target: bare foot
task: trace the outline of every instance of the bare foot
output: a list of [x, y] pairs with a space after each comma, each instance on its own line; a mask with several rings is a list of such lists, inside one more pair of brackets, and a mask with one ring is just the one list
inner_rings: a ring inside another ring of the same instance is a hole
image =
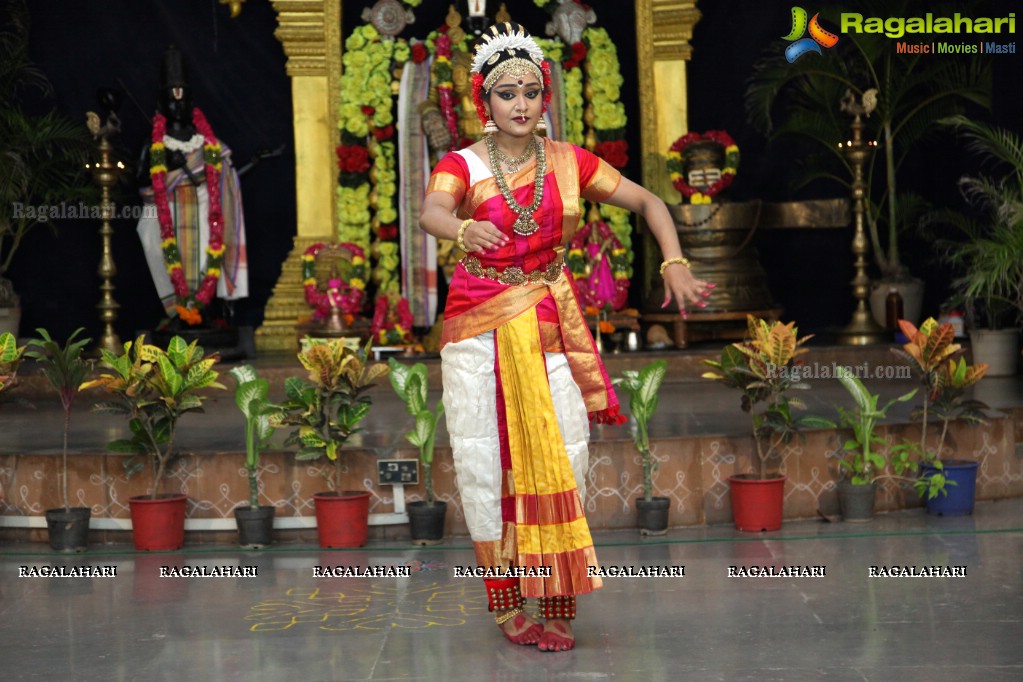
[[[516, 644], [525, 645], [535, 645], [540, 640], [544, 630], [543, 626], [524, 612], [506, 621], [498, 626], [508, 640]], [[496, 615], [500, 616], [507, 611], [495, 611]]]
[[544, 627], [542, 635], [538, 642], [538, 648], [543, 651], [568, 651], [574, 647], [575, 641], [570, 621], [566, 619], [548, 619]]

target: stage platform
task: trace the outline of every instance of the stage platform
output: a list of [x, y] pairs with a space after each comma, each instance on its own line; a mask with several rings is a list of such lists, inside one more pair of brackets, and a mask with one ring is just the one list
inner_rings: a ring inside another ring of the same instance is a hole
[[[752, 469], [753, 446], [748, 415], [740, 411], [738, 393], [702, 377], [705, 359], [719, 356], [720, 345], [678, 351], [607, 354], [608, 374], [618, 377], [625, 368], [637, 369], [656, 358], [666, 358], [670, 367], [649, 432], [659, 464], [654, 493], [671, 499], [670, 527], [725, 524], [731, 521], [727, 476]], [[169, 486], [189, 495], [186, 542], [191, 545], [229, 543], [234, 536], [233, 508], [247, 504], [242, 418], [233, 401], [233, 380], [225, 373], [234, 363], [220, 363], [229, 391], [211, 391], [205, 414], [186, 414], [179, 426], [180, 461], [172, 473]], [[17, 394], [35, 405], [4, 404], [0, 415], [0, 540], [45, 542], [44, 509], [59, 506], [56, 475], [61, 443], [62, 414], [59, 405], [27, 362]], [[129, 542], [128, 497], [146, 493], [145, 478], [125, 479], [120, 456], [105, 453], [106, 441], [127, 435], [124, 419], [89, 411], [104, 394], [92, 391], [79, 396], [71, 422], [71, 494], [76, 505], [92, 507], [92, 541], [117, 544]], [[954, 428], [951, 440], [960, 456], [980, 460], [978, 499], [991, 500], [1023, 496], [1023, 378], [984, 378], [975, 393], [992, 408], [989, 426]], [[376, 461], [381, 458], [415, 458], [418, 452], [403, 439], [412, 422], [387, 382], [370, 390], [373, 403], [363, 431], [348, 443], [343, 487], [372, 490], [371, 540], [407, 538], [407, 524], [393, 523], [394, 489], [377, 484]], [[593, 427], [585, 509], [591, 526], [602, 531], [635, 527], [634, 499], [641, 494], [641, 467], [631, 439], [632, 424]], [[836, 513], [835, 470], [839, 435], [834, 430], [808, 431], [805, 439], [786, 448], [777, 464], [787, 475], [785, 518], [812, 518]], [[262, 502], [276, 505], [278, 540], [292, 542], [315, 542], [312, 494], [324, 490], [325, 462], [297, 462], [289, 452], [277, 448], [263, 454]], [[864, 369], [868, 387], [886, 400], [912, 389], [914, 381], [898, 378], [901, 366], [888, 345], [857, 347], [811, 345], [803, 369], [817, 377], [832, 373], [835, 363]], [[465, 537], [466, 530], [454, 482], [446, 431], [442, 424], [437, 437], [435, 484], [439, 496], [449, 502], [446, 533], [452, 537]], [[852, 406], [849, 396], [834, 378], [807, 378], [812, 390], [799, 393], [813, 413], [836, 418], [835, 405]], [[273, 383], [271, 398], [281, 398], [284, 377], [304, 372], [293, 356], [259, 356], [250, 361]], [[887, 438], [914, 437], [917, 427], [908, 423], [909, 405], [898, 404], [880, 431]], [[895, 510], [920, 504], [904, 486], [886, 485], [879, 496], [879, 509]], [[440, 397], [439, 359], [402, 357], [407, 362], [421, 360], [429, 366], [433, 398]], [[411, 486], [404, 491], [406, 501], [421, 499], [421, 488]]]

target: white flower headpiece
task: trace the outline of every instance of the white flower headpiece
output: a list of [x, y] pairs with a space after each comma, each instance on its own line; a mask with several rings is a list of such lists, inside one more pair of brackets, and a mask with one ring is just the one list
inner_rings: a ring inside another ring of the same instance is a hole
[[525, 51], [538, 66], [544, 59], [543, 52], [535, 40], [522, 29], [518, 29], [508, 33], [500, 33], [481, 36], [482, 42], [477, 46], [471, 67], [472, 72], [481, 73], [484, 66], [496, 55], [504, 51], [519, 50]]

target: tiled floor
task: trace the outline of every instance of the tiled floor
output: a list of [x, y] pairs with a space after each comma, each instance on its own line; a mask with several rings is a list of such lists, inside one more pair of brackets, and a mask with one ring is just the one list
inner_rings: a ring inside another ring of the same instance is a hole
[[[661, 539], [642, 539], [634, 532], [604, 533], [595, 537], [601, 566], [685, 566], [682, 578], [606, 578], [604, 589], [580, 600], [576, 650], [555, 654], [507, 643], [492, 624], [478, 579], [456, 577], [453, 571], [474, 561], [467, 541], [455, 538], [433, 548], [378, 544], [358, 550], [323, 551], [306, 546], [279, 545], [256, 553], [225, 547], [150, 554], [99, 546], [80, 556], [55, 555], [42, 545], [0, 547], [0, 677], [5, 680], [145, 681], [536, 680], [981, 680], [1023, 680], [1023, 500], [980, 503], [972, 517], [936, 518], [917, 510], [881, 515], [869, 524], [788, 523], [776, 534], [743, 534], [723, 526], [676, 530]], [[409, 566], [409, 578], [314, 578], [314, 566]], [[870, 566], [965, 566], [966, 577], [870, 578]], [[729, 566], [824, 566], [824, 577], [728, 578]], [[256, 566], [258, 577], [160, 578], [161, 567]], [[19, 577], [22, 567], [116, 566], [116, 578]]]

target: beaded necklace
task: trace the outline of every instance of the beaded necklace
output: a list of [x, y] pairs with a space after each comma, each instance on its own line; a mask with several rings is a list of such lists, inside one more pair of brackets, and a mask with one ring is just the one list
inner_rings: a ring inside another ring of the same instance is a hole
[[516, 202], [504, 176], [499, 160], [500, 151], [497, 147], [493, 134], [485, 137], [491, 167], [499, 189], [509, 208], [519, 216], [512, 227], [515, 233], [524, 236], [529, 236], [538, 230], [539, 226], [533, 216], [542, 202], [543, 197], [544, 177], [546, 173], [545, 146], [534, 137], [530, 147], [535, 151], [537, 159], [537, 166], [535, 170], [534, 194], [532, 203], [528, 206], [524, 206]]

